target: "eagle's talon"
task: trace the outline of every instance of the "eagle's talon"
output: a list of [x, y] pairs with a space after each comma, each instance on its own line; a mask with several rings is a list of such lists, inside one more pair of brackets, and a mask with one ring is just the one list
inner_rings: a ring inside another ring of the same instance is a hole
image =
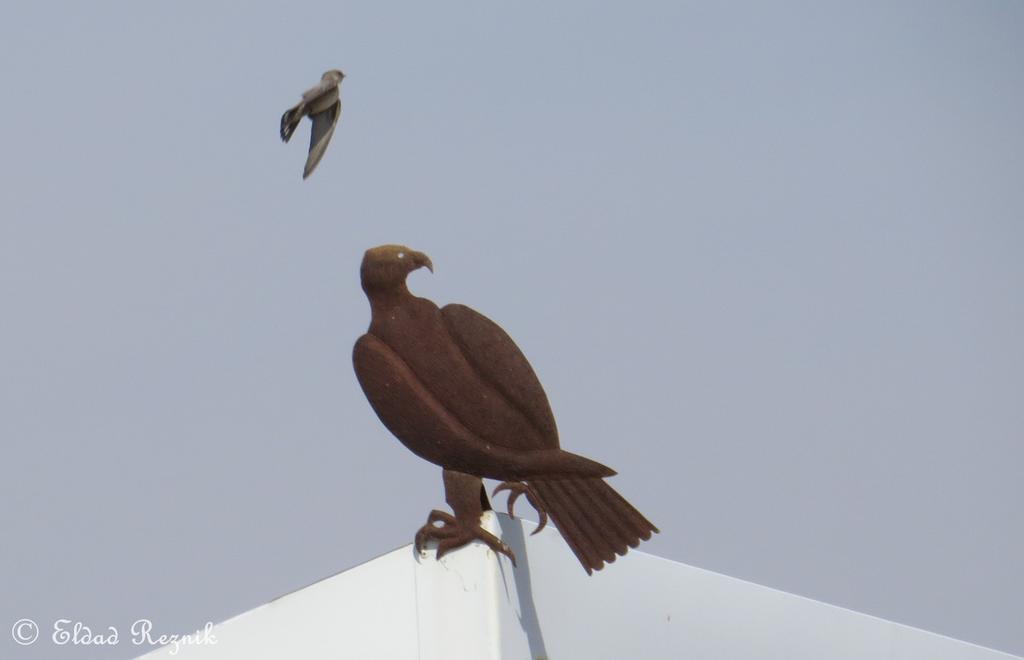
[[[435, 557], [439, 559], [452, 550], [459, 548], [475, 540], [483, 542], [497, 554], [503, 554], [507, 555], [515, 567], [517, 558], [509, 546], [498, 538], [477, 524], [465, 523], [454, 516], [443, 511], [433, 510], [428, 517], [427, 523], [418, 530], [414, 539], [414, 546], [418, 553], [424, 553], [427, 540], [438, 540], [438, 545]], [[439, 521], [442, 526], [436, 526]]]
[[[448, 538], [454, 533], [449, 527], [449, 525], [458, 525], [456, 518], [452, 515], [446, 512], [439, 510], [432, 510], [428, 516], [427, 522], [416, 532], [414, 539], [414, 547], [418, 553], [424, 553], [426, 543], [430, 538], [439, 539]], [[443, 523], [440, 527], [435, 524], [439, 522]]]
[[509, 491], [507, 503], [507, 511], [510, 518], [516, 518], [513, 512], [515, 500], [521, 495], [525, 494], [529, 503], [537, 512], [540, 518], [538, 526], [530, 535], [534, 535], [540, 532], [546, 525], [548, 521], [548, 515], [544, 507], [539, 504], [540, 499], [528, 483], [519, 481], [504, 481], [494, 488], [492, 492], [492, 497], [496, 496], [498, 492], [505, 490]]

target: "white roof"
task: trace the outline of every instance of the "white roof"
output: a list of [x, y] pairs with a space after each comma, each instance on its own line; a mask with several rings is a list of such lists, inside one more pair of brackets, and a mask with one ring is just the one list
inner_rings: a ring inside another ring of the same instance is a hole
[[451, 660], [615, 658], [749, 660], [753, 658], [773, 660], [1004, 660], [1017, 657], [639, 552], [634, 551], [589, 577], [552, 526], [530, 538], [535, 525], [488, 512], [482, 522], [514, 548], [519, 567], [477, 542], [436, 561], [432, 552], [419, 558], [409, 545], [216, 625], [210, 638], [177, 649], [169, 645], [144, 656], [148, 660], [179, 658], [190, 660], [336, 660], [340, 659]]

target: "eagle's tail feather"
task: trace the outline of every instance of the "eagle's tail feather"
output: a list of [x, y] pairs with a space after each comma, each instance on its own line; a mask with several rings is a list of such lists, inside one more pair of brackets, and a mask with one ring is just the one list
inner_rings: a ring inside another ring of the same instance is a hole
[[590, 574], [595, 567], [599, 567], [604, 564], [591, 548], [589, 539], [583, 532], [578, 522], [580, 517], [577, 511], [575, 502], [567, 496], [565, 489], [554, 482], [545, 481], [531, 484], [541, 499], [541, 505], [555, 521], [564, 539], [585, 569]]
[[658, 529], [601, 478], [571, 478], [563, 479], [530, 481], [530, 485], [540, 499], [539, 503], [553, 519], [563, 537], [588, 573], [602, 568], [604, 564], [614, 561], [617, 555], [624, 555], [629, 547], [636, 547], [641, 540], [648, 540]]

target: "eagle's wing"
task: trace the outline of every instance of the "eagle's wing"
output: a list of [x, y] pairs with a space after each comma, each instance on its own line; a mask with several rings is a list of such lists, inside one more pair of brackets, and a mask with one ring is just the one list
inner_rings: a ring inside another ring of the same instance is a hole
[[499, 392], [526, 417], [545, 441], [548, 448], [558, 447], [557, 427], [547, 397], [539, 380], [526, 358], [508, 334], [494, 322], [469, 307], [458, 304], [449, 304], [441, 309], [442, 317], [451, 336], [466, 358], [481, 377]]
[[353, 363], [358, 380], [372, 407], [386, 427], [414, 453], [447, 469], [498, 479], [522, 479], [528, 475], [552, 473], [600, 477], [613, 476], [614, 471], [596, 462], [561, 450], [554, 446], [521, 446], [526, 437], [517, 437], [512, 445], [486, 440], [443, 402], [394, 350], [373, 334], [365, 334], [356, 343], [353, 353]]
[[357, 378], [372, 407], [386, 427], [414, 452], [427, 460], [443, 465], [449, 464], [447, 457], [459, 452], [476, 461], [481, 461], [480, 453], [483, 443], [468, 429], [430, 392], [402, 359], [381, 340], [370, 334], [365, 334], [356, 342], [353, 352], [353, 363]]
[[330, 141], [341, 114], [341, 103], [339, 99], [325, 110], [316, 114], [311, 115], [312, 123], [311, 137], [309, 151], [303, 175], [304, 179], [308, 177], [319, 163]]

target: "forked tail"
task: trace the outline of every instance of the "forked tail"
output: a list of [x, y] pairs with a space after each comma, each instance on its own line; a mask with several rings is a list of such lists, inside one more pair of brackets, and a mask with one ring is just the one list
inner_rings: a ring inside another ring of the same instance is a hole
[[659, 530], [636, 509], [601, 478], [570, 478], [572, 479], [532, 480], [528, 482], [540, 500], [540, 504], [553, 519], [563, 537], [588, 573], [602, 568], [604, 564], [613, 562], [617, 555], [624, 555], [630, 547], [636, 548], [642, 540], [647, 540]]
[[301, 104], [286, 111], [282, 116], [280, 130], [281, 139], [287, 143], [296, 129], [301, 120], [303, 115], [300, 109]]

